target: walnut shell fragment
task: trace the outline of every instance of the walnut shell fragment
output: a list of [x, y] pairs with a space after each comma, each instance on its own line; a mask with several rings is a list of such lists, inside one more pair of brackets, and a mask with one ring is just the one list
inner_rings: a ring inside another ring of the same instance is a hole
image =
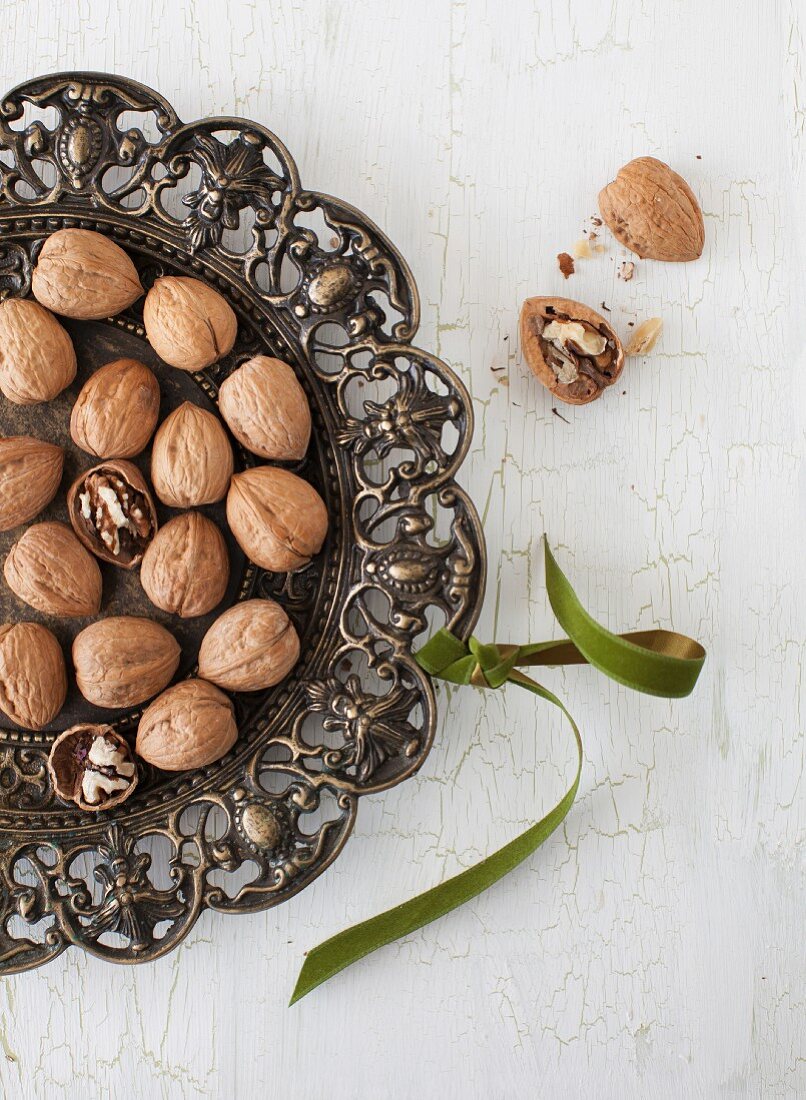
[[253, 599], [237, 603], [226, 611], [214, 622], [205, 635], [199, 651], [199, 676], [229, 691], [256, 691], [275, 685], [285, 678], [299, 659], [300, 643], [296, 630], [282, 607], [271, 599]]
[[34, 518], [47, 506], [56, 495], [62, 478], [64, 453], [60, 446], [24, 436], [17, 436], [0, 439], [0, 531], [9, 530]]
[[43, 522], [29, 527], [9, 552], [4, 565], [4, 575], [9, 588], [22, 600], [32, 607], [49, 615], [69, 617], [88, 617], [98, 615], [102, 594], [102, 579], [100, 569], [94, 557], [83, 547], [70, 527], [60, 522]]
[[326, 506], [317, 492], [308, 482], [286, 470], [269, 466], [258, 466], [233, 476], [226, 504], [227, 517], [232, 533], [246, 555], [259, 566], [277, 572], [294, 571], [303, 568], [322, 547], [327, 532], [328, 518]]
[[219, 390], [219, 404], [220, 412], [236, 439], [249, 451], [266, 459], [281, 460], [298, 460], [305, 456], [311, 433], [311, 415], [308, 401], [292, 367], [280, 360], [258, 354], [243, 364], [224, 381]]
[[159, 413], [160, 391], [158, 382], [154, 374], [145, 364], [133, 359], [121, 359], [106, 364], [96, 371], [84, 385], [73, 407], [70, 423], [70, 432], [74, 441], [81, 449], [98, 458], [127, 458], [136, 456], [145, 448], [156, 427]]
[[639, 257], [678, 262], [695, 260], [702, 254], [704, 243], [704, 221], [698, 201], [686, 181], [666, 164], [652, 157], [641, 157], [630, 162], [619, 170], [614, 180], [599, 193], [599, 208], [604, 220], [616, 238]]
[[113, 317], [134, 303], [144, 292], [135, 266], [123, 249], [101, 233], [83, 229], [69, 228], [52, 233], [44, 243], [32, 276], [32, 292], [38, 301], [53, 312], [72, 318], [86, 320]]
[[65, 731], [54, 742], [48, 758], [48, 767], [56, 794], [65, 801], [73, 802], [82, 810], [91, 812], [111, 809], [129, 798], [138, 784], [137, 767], [128, 743], [108, 725], [79, 724]]
[[234, 460], [231, 445], [224, 429], [215, 415], [189, 402], [185, 402], [166, 418], [157, 431], [152, 447], [151, 476], [156, 494], [162, 502], [172, 507], [185, 508], [215, 503], [223, 498], [227, 492], [234, 467]]
[[82, 544], [102, 560], [130, 570], [139, 564], [158, 527], [155, 505], [142, 474], [134, 464], [125, 460], [109, 460], [93, 467], [79, 476], [68, 491], [67, 502], [68, 514], [75, 533]]
[[231, 749], [237, 739], [238, 734], [233, 705], [226, 695], [210, 683], [199, 679], [189, 679], [171, 687], [151, 703], [142, 716], [137, 732], [136, 751], [144, 760], [165, 771], [180, 771], [203, 767], [221, 758]]
[[112, 709], [135, 706], [156, 695], [167, 686], [177, 669], [181, 654], [179, 644], [170, 632], [152, 620], [131, 616], [114, 616], [94, 622], [79, 633], [74, 640], [72, 650], [77, 685], [83, 696], [96, 706]]
[[179, 276], [166, 276], [157, 279], [146, 297], [144, 308], [144, 323], [149, 343], [164, 362], [185, 371], [196, 372], [210, 366], [232, 349], [237, 333], [237, 317], [222, 295], [200, 280]]
[[559, 399], [570, 404], [586, 404], [596, 399], [620, 377], [624, 363], [624, 352], [619, 338], [606, 320], [586, 305], [563, 298], [535, 297], [526, 300], [522, 307], [520, 321], [521, 344], [524, 356], [530, 368], [542, 384]]
[[229, 556], [224, 538], [217, 525], [199, 512], [187, 512], [173, 518], [159, 530], [143, 556], [140, 579], [147, 596], [157, 607], [185, 618], [207, 614], [224, 598], [229, 579]]
[[20, 622], [13, 625], [0, 625], [0, 709], [13, 721], [26, 729], [40, 730], [53, 721], [63, 707], [67, 691], [67, 674], [62, 650], [55, 636], [44, 626], [31, 622]]
[[52, 314], [36, 302], [28, 299], [9, 298], [0, 303], [0, 389], [7, 399], [18, 405], [31, 405], [52, 400], [74, 381], [77, 367], [76, 355], [69, 335]]

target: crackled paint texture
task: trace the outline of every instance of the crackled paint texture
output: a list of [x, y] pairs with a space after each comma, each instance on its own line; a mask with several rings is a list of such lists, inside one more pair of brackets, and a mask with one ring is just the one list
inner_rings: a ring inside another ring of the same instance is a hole
[[[467, 0], [330, 0], [17, 3], [1, 2], [4, 86], [38, 73], [73, 68], [119, 71], [160, 89], [186, 118], [236, 112], [268, 123], [291, 147], [306, 184], [342, 196], [378, 220], [410, 260], [424, 298], [420, 344], [443, 355], [472, 390], [478, 429], [463, 476], [486, 520], [491, 570], [480, 635], [505, 641], [550, 637], [554, 628], [543, 590], [537, 550], [544, 529], [588, 608], [615, 628], [672, 626], [701, 638], [711, 654], [695, 696], [678, 704], [634, 696], [586, 669], [546, 675], [581, 724], [588, 752], [579, 800], [561, 831], [526, 865], [475, 903], [359, 964], [291, 1010], [285, 1008], [304, 951], [335, 931], [407, 897], [498, 847], [554, 803], [567, 780], [572, 748], [556, 717], [524, 695], [441, 691], [440, 733], [434, 751], [415, 780], [363, 804], [356, 833], [339, 862], [309, 890], [276, 911], [239, 919], [206, 914], [181, 949], [148, 968], [114, 969], [72, 951], [39, 972], [0, 981], [0, 1080], [5, 1097], [390, 1097], [789, 1097], [806, 1094], [804, 729], [799, 695], [804, 642], [802, 426], [795, 407], [804, 369], [804, 8], [795, 0], [739, 5], [725, 1]], [[700, 261], [682, 266], [639, 261], [630, 284], [615, 278], [624, 253], [613, 241], [564, 283], [553, 257], [576, 241], [602, 187], [624, 161], [644, 153], [665, 158], [690, 181], [705, 210], [706, 248]], [[516, 324], [520, 300], [538, 292], [606, 303], [619, 333], [648, 316], [664, 317], [663, 340], [649, 357], [629, 361], [620, 385], [593, 406], [552, 415], [552, 400], [521, 364]]]

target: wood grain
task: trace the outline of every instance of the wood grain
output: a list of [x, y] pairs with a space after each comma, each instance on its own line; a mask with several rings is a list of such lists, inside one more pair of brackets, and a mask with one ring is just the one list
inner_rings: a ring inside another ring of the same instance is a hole
[[[117, 970], [73, 951], [39, 972], [0, 981], [0, 1084], [7, 1097], [330, 1097], [335, 1100], [377, 1097], [789, 1097], [806, 1094], [804, 729], [801, 698], [804, 639], [803, 315], [804, 307], [804, 9], [796, 0], [740, 5], [721, 0], [650, 4], [637, 0], [452, 0], [277, 0], [270, 4], [200, 0], [116, 0], [108, 4], [2, 1], [4, 85], [47, 71], [81, 68], [122, 72], [161, 90], [185, 118], [236, 112], [266, 122], [293, 150], [305, 184], [341, 196], [375, 217], [410, 260], [423, 296], [422, 346], [445, 357], [472, 390], [479, 427], [463, 477], [485, 518], [492, 566], [480, 637], [524, 641], [553, 633], [537, 560], [543, 530], [590, 611], [618, 630], [674, 626], [704, 642], [710, 656], [695, 697], [678, 704], [634, 696], [587, 670], [548, 674], [583, 729], [587, 750], [581, 797], [562, 831], [532, 861], [475, 903], [359, 964], [291, 1010], [285, 1008], [303, 952], [329, 934], [415, 893], [501, 845], [556, 801], [573, 753], [557, 718], [514, 695], [442, 691], [441, 734], [422, 774], [390, 793], [367, 800], [344, 856], [315, 886], [268, 915], [234, 919], [207, 913], [181, 949], [150, 967]], [[684, 265], [639, 262], [629, 284], [615, 277], [625, 252], [614, 242], [564, 282], [554, 258], [578, 239], [599, 190], [625, 161], [645, 153], [665, 159], [690, 182], [705, 211], [706, 245], [702, 260]], [[521, 363], [516, 332], [519, 304], [534, 294], [567, 294], [602, 308], [622, 335], [648, 315], [664, 317], [664, 336], [651, 356], [629, 361], [620, 384], [593, 405], [553, 415], [551, 398]]]

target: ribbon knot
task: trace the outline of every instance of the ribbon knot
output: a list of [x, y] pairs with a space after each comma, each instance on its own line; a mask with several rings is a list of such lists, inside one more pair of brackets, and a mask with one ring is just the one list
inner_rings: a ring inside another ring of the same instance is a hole
[[520, 646], [514, 645], [483, 644], [471, 635], [466, 644], [443, 627], [428, 641], [417, 654], [417, 660], [421, 667], [433, 677], [459, 684], [467, 684], [480, 688], [499, 688], [508, 681], [520, 654]]

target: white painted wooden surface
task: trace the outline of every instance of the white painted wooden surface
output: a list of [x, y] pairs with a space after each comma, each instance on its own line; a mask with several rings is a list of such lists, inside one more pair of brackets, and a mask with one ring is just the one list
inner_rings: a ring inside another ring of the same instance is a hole
[[[802, 423], [794, 409], [804, 367], [804, 44], [806, 13], [798, 0], [678, 0], [666, 4], [632, 0], [444, 0], [104, 1], [2, 3], [3, 85], [52, 70], [83, 67], [129, 74], [161, 90], [185, 117], [236, 112], [266, 122], [290, 145], [307, 185], [342, 196], [374, 216], [411, 260], [424, 300], [420, 344], [443, 355], [472, 390], [479, 427], [463, 476], [487, 522], [491, 574], [480, 635], [504, 641], [545, 637], [554, 629], [543, 593], [537, 549], [544, 528], [590, 610], [615, 628], [670, 626], [698, 635], [711, 655], [694, 698], [675, 704], [632, 695], [587, 670], [548, 675], [582, 725], [588, 752], [580, 799], [563, 830], [527, 865], [473, 904], [355, 967], [290, 1011], [285, 1005], [304, 951], [329, 934], [431, 885], [514, 836], [556, 799], [571, 759], [567, 736], [552, 715], [524, 696], [443, 693], [439, 742], [418, 778], [364, 804], [355, 836], [337, 865], [300, 897], [267, 915], [234, 919], [207, 914], [180, 950], [151, 967], [117, 970], [72, 952], [38, 972], [0, 981], [0, 1077], [4, 1097], [242, 1098], [775, 1097], [806, 1095], [804, 731], [799, 696], [804, 636]], [[633, 283], [614, 278], [622, 252], [614, 243], [564, 284], [553, 257], [575, 241], [601, 187], [625, 160], [645, 152], [666, 159], [689, 179], [705, 210], [707, 241], [703, 259], [687, 266], [638, 263]], [[567, 292], [594, 305], [606, 299], [617, 328], [658, 313], [666, 322], [662, 343], [595, 406], [553, 417], [549, 397], [520, 362], [516, 321], [525, 295]]]

